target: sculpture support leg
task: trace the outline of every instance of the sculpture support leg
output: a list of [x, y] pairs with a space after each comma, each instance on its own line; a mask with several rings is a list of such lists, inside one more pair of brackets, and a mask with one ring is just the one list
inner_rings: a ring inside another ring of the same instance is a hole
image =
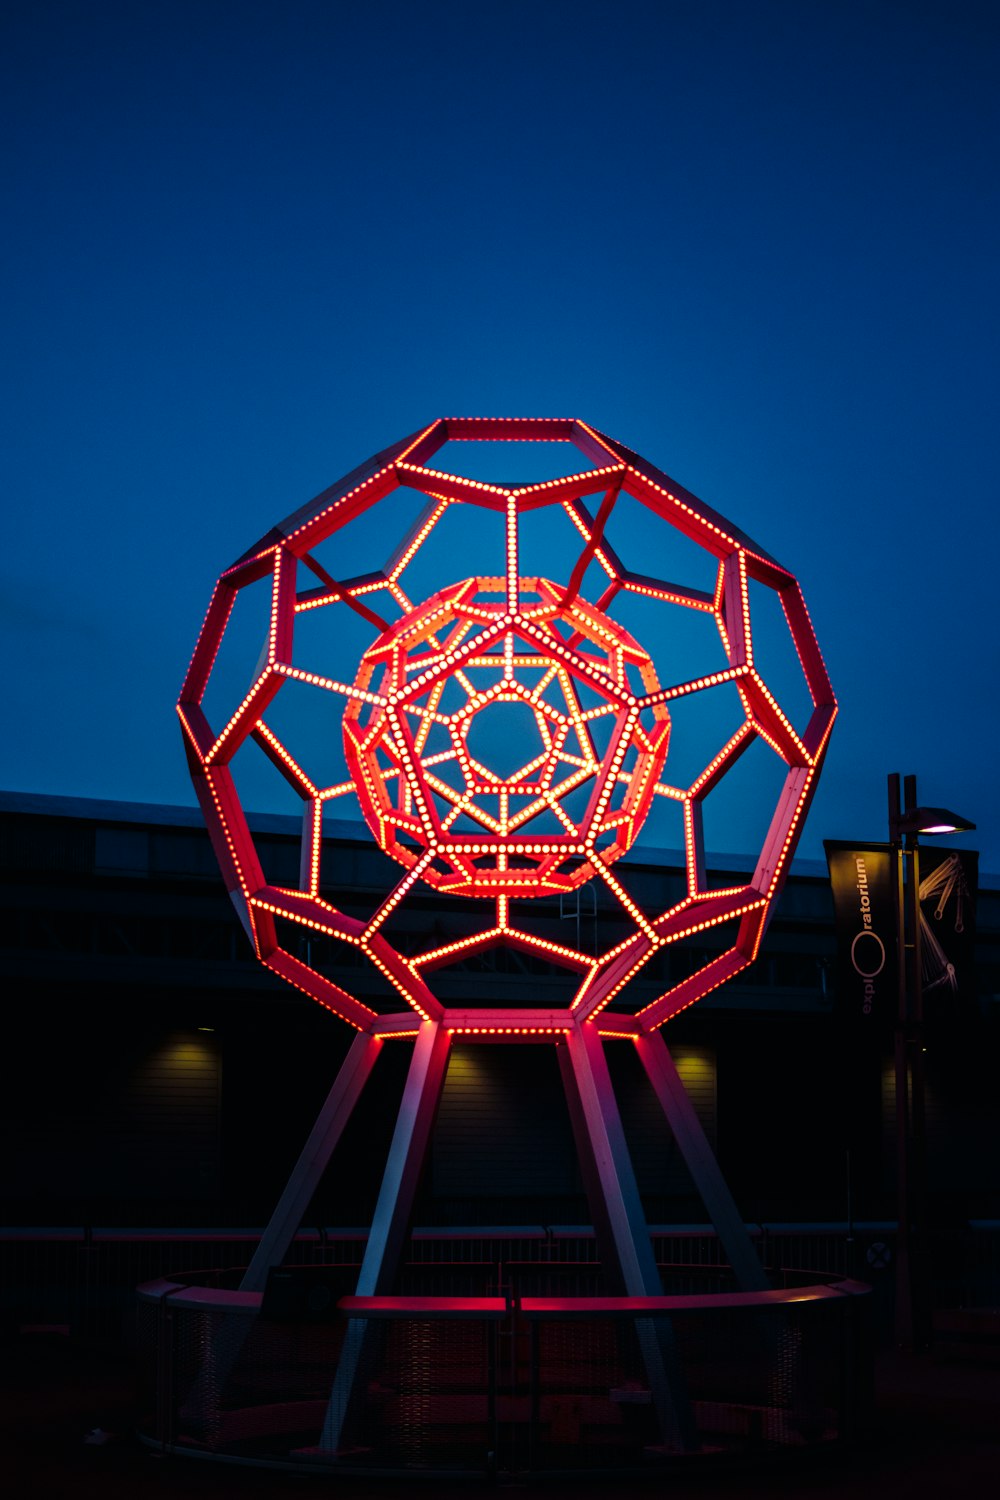
[[661, 1033], [657, 1032], [637, 1037], [635, 1044], [678, 1147], [715, 1228], [717, 1235], [741, 1289], [747, 1291], [768, 1290], [769, 1283], [692, 1103]]
[[[264, 1292], [269, 1270], [282, 1263], [382, 1047], [381, 1040], [358, 1033], [339, 1071], [240, 1284], [240, 1291]], [[223, 1389], [238, 1361], [257, 1314], [242, 1312], [227, 1315], [220, 1327], [182, 1409], [185, 1420], [194, 1430], [201, 1430], [210, 1419], [214, 1393]]]
[[[392, 1285], [409, 1222], [412, 1206], [443, 1085], [449, 1052], [450, 1034], [439, 1022], [424, 1022], [419, 1029], [357, 1286], [358, 1296], [382, 1294]], [[318, 1447], [327, 1452], [338, 1451], [364, 1348], [367, 1321], [352, 1318], [348, 1325]]]
[[628, 1296], [661, 1294], [662, 1288], [600, 1036], [594, 1026], [586, 1023], [566, 1035], [566, 1044], [558, 1049], [577, 1146], [602, 1259], [619, 1273], [620, 1290]]
[[[557, 1051], [603, 1262], [615, 1266], [626, 1296], [657, 1296], [662, 1288], [600, 1036], [594, 1026], [585, 1023], [566, 1034], [565, 1042]], [[690, 1451], [697, 1447], [696, 1428], [668, 1318], [637, 1319], [636, 1330], [650, 1384], [651, 1393], [665, 1443]]]
[[380, 1039], [358, 1033], [326, 1099], [242, 1280], [240, 1290], [263, 1292], [270, 1268], [281, 1264], [357, 1102], [383, 1044]]

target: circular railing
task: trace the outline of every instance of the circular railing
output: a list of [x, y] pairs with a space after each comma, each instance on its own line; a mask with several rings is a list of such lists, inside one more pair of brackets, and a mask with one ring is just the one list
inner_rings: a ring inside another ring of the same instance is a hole
[[[336, 1278], [314, 1267], [293, 1301], [171, 1279], [149, 1282], [138, 1290], [138, 1346], [143, 1374], [141, 1436], [157, 1449], [275, 1466], [358, 1472], [427, 1470], [512, 1473], [651, 1468], [681, 1457], [820, 1449], [854, 1437], [869, 1411], [871, 1362], [867, 1312], [869, 1287], [851, 1280], [819, 1280], [775, 1290], [641, 1297], [337, 1295]], [[324, 1431], [338, 1433], [337, 1448], [324, 1445]]]

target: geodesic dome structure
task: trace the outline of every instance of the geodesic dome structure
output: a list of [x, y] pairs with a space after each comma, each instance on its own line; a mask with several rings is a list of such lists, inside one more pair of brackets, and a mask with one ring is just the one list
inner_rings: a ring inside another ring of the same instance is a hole
[[[387, 449], [279, 524], [221, 575], [178, 704], [193, 779], [225, 879], [261, 962], [368, 1036], [399, 1034], [431, 1019], [458, 1035], [556, 1035], [591, 1021], [601, 1035], [647, 1035], [753, 961], [801, 831], [836, 713], [835, 700], [796, 578], [748, 537], [624, 445], [574, 419], [440, 419]], [[435, 974], [473, 953], [499, 946], [521, 949], [571, 977], [566, 1006], [449, 1007], [435, 991]], [[754, 871], [744, 881], [719, 889], [706, 873], [704, 812], [754, 747], [764, 752], [773, 774], [745, 790], [766, 826]], [[295, 885], [270, 879], [246, 818], [237, 767], [262, 752], [303, 814], [300, 877]], [[339, 909], [330, 899], [323, 820], [344, 807], [359, 810], [394, 874], [381, 897], [365, 911]], [[616, 864], [631, 847], [655, 803], [672, 806], [685, 849], [686, 886], [667, 910], [647, 912]], [[537, 918], [540, 898], [567, 898], [592, 880], [614, 910], [611, 939], [595, 952], [554, 939]], [[554, 476], [527, 483], [485, 481], [460, 471], [479, 445], [531, 443], [573, 458]], [[709, 959], [638, 1002], [636, 980], [665, 949], [710, 932], [717, 941]], [[426, 888], [469, 902], [459, 933], [443, 942], [403, 921], [409, 900]], [[780, 702], [757, 625], [764, 617], [777, 626], [799, 675], [794, 707]], [[378, 973], [387, 999], [374, 1005], [329, 977], [346, 951]], [[689, 738], [675, 771], [674, 741], [694, 702], [724, 696], [729, 719]], [[651, 560], [672, 555], [660, 537], [680, 546], [685, 577], [650, 575]]]

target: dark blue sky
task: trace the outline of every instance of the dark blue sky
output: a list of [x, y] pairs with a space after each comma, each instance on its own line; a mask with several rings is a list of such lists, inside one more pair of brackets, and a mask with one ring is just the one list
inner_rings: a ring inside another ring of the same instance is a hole
[[[947, 803], [977, 819], [986, 869], [1000, 872], [996, 598], [998, 11], [992, 4], [846, 0], [427, 4], [149, 0], [144, 4], [35, 2], [6, 9], [0, 46], [4, 221], [6, 547], [0, 559], [10, 719], [0, 771], [5, 789], [191, 802], [173, 703], [216, 574], [276, 520], [381, 447], [443, 413], [578, 415], [625, 441], [729, 517], [800, 576], [843, 709], [801, 852], [817, 856], [822, 837], [884, 837], [885, 772], [916, 770], [925, 801]], [[740, 850], [746, 838], [737, 819], [714, 843]]]

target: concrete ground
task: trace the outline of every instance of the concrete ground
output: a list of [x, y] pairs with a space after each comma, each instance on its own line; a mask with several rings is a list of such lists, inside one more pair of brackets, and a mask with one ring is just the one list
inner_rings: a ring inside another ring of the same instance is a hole
[[[409, 1477], [385, 1481], [264, 1471], [225, 1463], [155, 1455], [133, 1437], [134, 1405], [131, 1368], [121, 1354], [86, 1346], [56, 1333], [12, 1336], [0, 1346], [0, 1478], [5, 1496], [63, 1500], [146, 1500], [150, 1497], [289, 1500], [329, 1495], [336, 1500], [421, 1500], [422, 1496], [467, 1500], [501, 1489], [523, 1500], [576, 1494], [606, 1500], [625, 1495], [669, 1495], [672, 1500], [715, 1500], [719, 1497], [849, 1497], [853, 1500], [888, 1500], [897, 1495], [912, 1500], [951, 1500], [1000, 1494], [1000, 1351], [949, 1358], [933, 1354], [909, 1358], [889, 1352], [879, 1355], [876, 1370], [876, 1416], [872, 1432], [853, 1449], [736, 1467], [708, 1458], [694, 1458], [681, 1467], [647, 1478], [498, 1481]], [[109, 1435], [105, 1442], [84, 1441], [95, 1427]]]

